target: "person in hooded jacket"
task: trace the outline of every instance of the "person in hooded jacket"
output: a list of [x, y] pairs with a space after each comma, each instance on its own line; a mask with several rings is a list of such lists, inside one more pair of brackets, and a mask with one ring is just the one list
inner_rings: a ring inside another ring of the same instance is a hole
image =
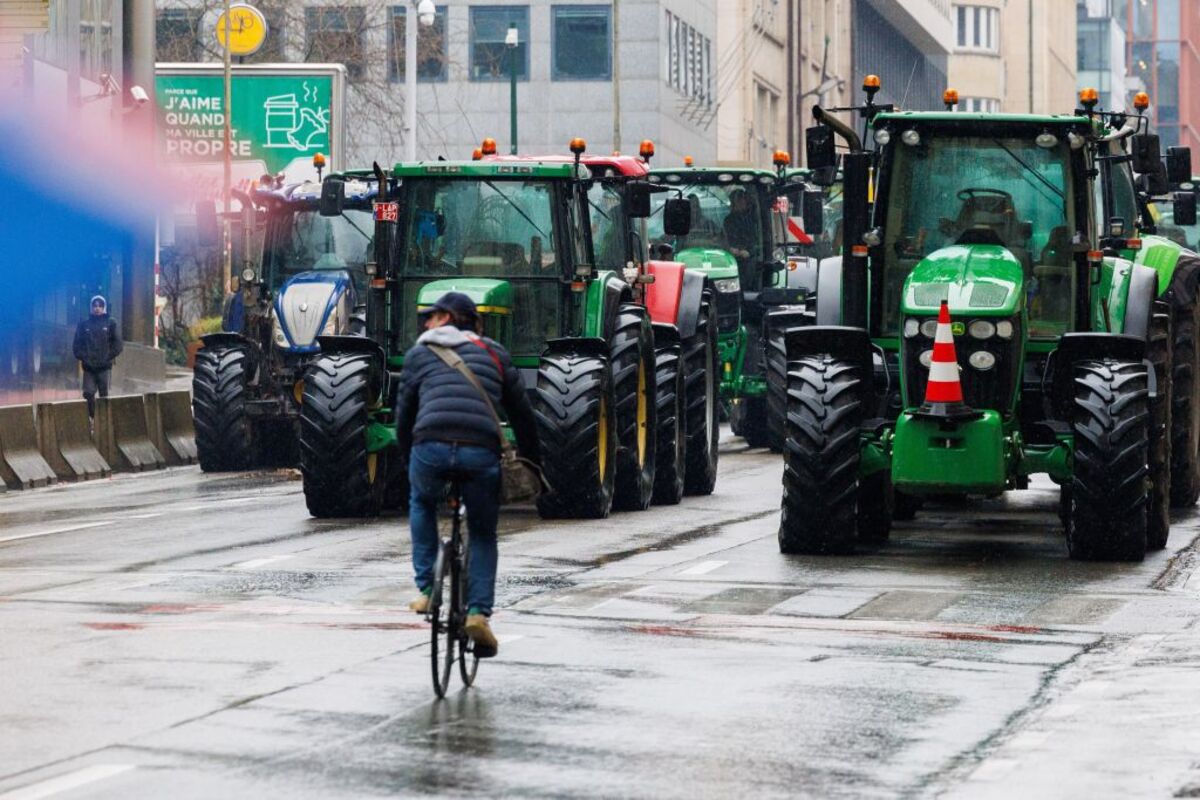
[[[495, 656], [499, 646], [490, 626], [498, 558], [496, 533], [499, 509], [501, 441], [496, 422], [486, 403], [491, 402], [498, 413], [503, 413], [514, 431], [520, 455], [537, 464], [540, 460], [536, 421], [520, 375], [506, 350], [492, 339], [479, 335], [481, 324], [474, 302], [465, 294], [450, 291], [435, 302], [425, 321], [425, 331], [405, 356], [397, 400], [397, 435], [401, 458], [407, 460], [410, 485], [410, 524], [413, 546], [412, 556], [419, 596], [409, 604], [418, 614], [427, 612], [438, 546], [437, 505], [443, 501], [447, 473], [454, 472], [470, 476], [462, 487], [470, 539], [466, 633], [473, 640], [477, 657]], [[447, 365], [429, 345], [452, 349], [472, 372], [489, 395], [487, 401], [463, 374]]]
[[73, 355], [81, 364], [83, 373], [82, 393], [87, 402], [89, 417], [95, 417], [95, 396], [108, 397], [113, 363], [123, 350], [123, 344], [118, 323], [108, 315], [106, 302], [103, 296], [98, 295], [91, 298], [89, 318], [78, 322], [73, 343]]

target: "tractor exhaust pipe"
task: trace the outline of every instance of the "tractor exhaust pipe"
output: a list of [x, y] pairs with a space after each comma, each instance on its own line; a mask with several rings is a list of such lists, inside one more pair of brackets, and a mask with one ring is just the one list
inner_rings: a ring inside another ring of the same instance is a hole
[[859, 152], [863, 149], [860, 137], [852, 128], [819, 106], [814, 106], [813, 111], [814, 118], [820, 123], [826, 125], [845, 140], [851, 152]]

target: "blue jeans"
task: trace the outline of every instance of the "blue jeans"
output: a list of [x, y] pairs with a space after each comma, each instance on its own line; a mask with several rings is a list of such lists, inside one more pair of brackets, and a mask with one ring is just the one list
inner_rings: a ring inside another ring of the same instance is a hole
[[500, 471], [498, 454], [489, 448], [435, 441], [425, 441], [413, 445], [409, 462], [410, 498], [409, 518], [413, 545], [412, 555], [417, 587], [426, 592], [434, 580], [433, 574], [439, 545], [437, 510], [445, 501], [446, 474], [451, 471], [464, 472], [471, 477], [462, 487], [470, 540], [467, 607], [487, 615], [492, 613], [498, 557], [497, 547]]

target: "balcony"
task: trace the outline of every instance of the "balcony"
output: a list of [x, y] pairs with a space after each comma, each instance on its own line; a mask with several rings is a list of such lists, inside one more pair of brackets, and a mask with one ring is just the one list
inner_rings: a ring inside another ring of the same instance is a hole
[[947, 54], [953, 49], [954, 33], [953, 10], [951, 0], [865, 0], [922, 52], [929, 54]]

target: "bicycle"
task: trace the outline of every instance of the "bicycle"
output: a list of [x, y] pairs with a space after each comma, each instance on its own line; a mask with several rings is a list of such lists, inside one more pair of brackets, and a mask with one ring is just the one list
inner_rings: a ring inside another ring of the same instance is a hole
[[[474, 682], [478, 668], [479, 659], [475, 654], [474, 644], [464, 631], [467, 614], [467, 569], [469, 562], [469, 538], [461, 531], [464, 512], [462, 500], [462, 484], [469, 477], [459, 474], [448, 475], [449, 487], [447, 503], [451, 517], [450, 536], [441, 538], [426, 617], [431, 624], [431, 665], [434, 688], [438, 698], [444, 698], [448, 688], [455, 661], [459, 663], [460, 676], [465, 686], [470, 687]], [[458, 657], [454, 656], [457, 645]]]

